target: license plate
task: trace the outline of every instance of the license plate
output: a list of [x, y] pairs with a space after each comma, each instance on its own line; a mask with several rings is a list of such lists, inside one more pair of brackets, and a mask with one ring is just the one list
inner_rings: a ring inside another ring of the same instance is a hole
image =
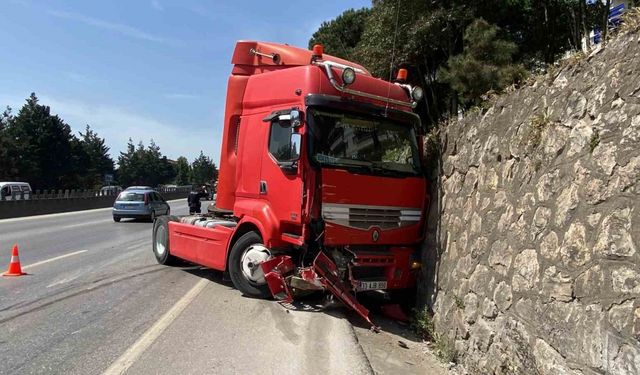
[[387, 288], [387, 282], [385, 281], [359, 281], [358, 284], [358, 291], [375, 290], [382, 290]]

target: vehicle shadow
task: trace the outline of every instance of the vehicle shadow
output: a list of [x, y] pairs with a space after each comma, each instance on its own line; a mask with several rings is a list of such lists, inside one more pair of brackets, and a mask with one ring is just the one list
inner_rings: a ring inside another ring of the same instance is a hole
[[[362, 317], [328, 293], [314, 292], [301, 296], [297, 296], [294, 301], [287, 303], [271, 299], [271, 303], [276, 303], [286, 310], [313, 313], [323, 313], [338, 319], [346, 319], [355, 327], [367, 330], [371, 327]], [[403, 338], [410, 342], [417, 343], [423, 341], [410, 328], [408, 323], [401, 322], [390, 319], [384, 316], [381, 309], [382, 305], [392, 303], [388, 300], [384, 300], [379, 295], [362, 293], [358, 297], [358, 301], [369, 310], [371, 319], [381, 330]], [[235, 289], [231, 281], [226, 278], [224, 272], [204, 267], [182, 260], [177, 266], [186, 272], [198, 277], [203, 278], [230, 289]], [[244, 295], [239, 292], [243, 298], [258, 299]]]

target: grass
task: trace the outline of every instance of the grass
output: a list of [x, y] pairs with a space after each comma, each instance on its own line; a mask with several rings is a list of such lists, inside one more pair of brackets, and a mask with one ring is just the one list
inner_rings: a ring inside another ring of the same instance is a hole
[[598, 131], [599, 130], [594, 129], [593, 133], [590, 139], [589, 145], [590, 153], [592, 154], [595, 149], [600, 143], [600, 135]]
[[456, 306], [460, 309], [464, 309], [465, 307], [465, 305], [463, 299], [462, 299], [456, 295], [454, 295], [454, 301]]
[[424, 159], [426, 162], [425, 168], [426, 167], [428, 173], [436, 170], [440, 156], [441, 150], [440, 151], [439, 127], [433, 127], [424, 137]]
[[523, 143], [528, 145], [533, 148], [537, 148], [541, 144], [542, 140], [542, 134], [545, 128], [552, 122], [550, 112], [548, 108], [547, 108], [540, 113], [532, 117], [530, 121], [530, 129], [527, 135], [523, 140]]
[[454, 364], [457, 360], [457, 354], [453, 342], [445, 336], [438, 333], [435, 330], [432, 314], [428, 311], [427, 307], [421, 310], [415, 308], [410, 327], [421, 337], [432, 342], [434, 351], [437, 357], [442, 361], [446, 363], [453, 362]]

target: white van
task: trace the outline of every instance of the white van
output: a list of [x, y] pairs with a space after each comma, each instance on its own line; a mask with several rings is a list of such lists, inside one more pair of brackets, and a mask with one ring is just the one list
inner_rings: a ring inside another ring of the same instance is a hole
[[32, 190], [29, 183], [23, 182], [0, 182], [0, 200], [18, 200], [23, 199], [28, 200], [31, 198]]

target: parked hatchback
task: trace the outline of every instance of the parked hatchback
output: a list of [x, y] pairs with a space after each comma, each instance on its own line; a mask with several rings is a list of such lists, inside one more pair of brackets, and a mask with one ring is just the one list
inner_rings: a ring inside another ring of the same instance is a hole
[[169, 205], [159, 193], [153, 190], [141, 189], [127, 189], [119, 194], [114, 203], [113, 210], [113, 221], [118, 222], [123, 218], [142, 218], [154, 221], [157, 216], [163, 215], [167, 215], [171, 212]]

